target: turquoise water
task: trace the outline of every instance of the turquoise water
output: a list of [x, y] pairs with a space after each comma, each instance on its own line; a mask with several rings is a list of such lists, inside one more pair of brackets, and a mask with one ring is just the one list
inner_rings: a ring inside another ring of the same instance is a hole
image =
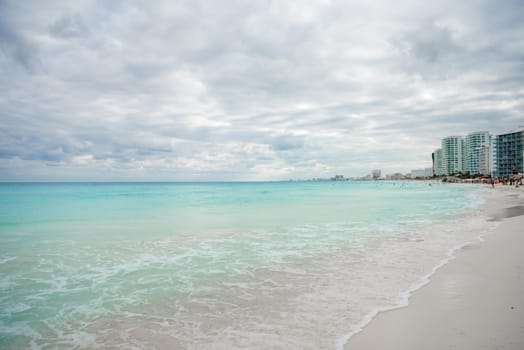
[[[0, 348], [193, 348], [334, 348], [338, 340], [373, 309], [393, 300], [442, 259], [448, 248], [468, 237], [458, 237], [446, 226], [438, 226], [482, 203], [471, 187], [422, 183], [370, 182], [294, 182], [290, 183], [156, 183], [0, 184]], [[392, 269], [386, 278], [377, 278], [385, 269]]]

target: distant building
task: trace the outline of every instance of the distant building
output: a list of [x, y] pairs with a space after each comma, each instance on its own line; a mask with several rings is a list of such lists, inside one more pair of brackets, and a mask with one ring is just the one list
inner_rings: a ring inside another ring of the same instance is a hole
[[479, 151], [479, 174], [486, 175], [492, 175], [493, 173], [493, 148], [491, 140], [490, 142], [490, 146], [488, 147], [481, 148]]
[[438, 176], [440, 176], [444, 175], [443, 162], [443, 155], [442, 148], [441, 148], [434, 150], [433, 157], [433, 164], [434, 174]]
[[387, 178], [389, 180], [404, 180], [406, 178], [403, 174], [399, 173], [393, 173], [395, 174], [387, 175], [386, 179]]
[[491, 172], [490, 156], [491, 152], [491, 137], [487, 131], [482, 131], [478, 132], [474, 132], [467, 135], [463, 140], [463, 162], [462, 171], [472, 174], [478, 174], [489, 175]]
[[497, 134], [494, 144], [494, 172], [495, 176], [506, 177], [519, 173], [524, 173], [524, 130], [498, 135]]
[[435, 152], [433, 152], [431, 156], [432, 158], [432, 164], [433, 176], [436, 172], [435, 167]]
[[372, 174], [371, 174], [373, 179], [376, 180], [380, 178], [381, 176], [381, 170], [379, 169], [375, 169], [377, 170], [372, 170]]
[[462, 172], [463, 160], [462, 162], [463, 154], [462, 148], [463, 142], [461, 136], [450, 136], [443, 139], [441, 143], [442, 148], [442, 175], [449, 175], [456, 174]]
[[[496, 136], [492, 136], [486, 131], [473, 132], [464, 137], [456, 136], [450, 136], [441, 140], [441, 148], [436, 149], [432, 154], [433, 174], [441, 176], [446, 176], [461, 173], [469, 173], [473, 175], [491, 175], [499, 177], [506, 177], [516, 174], [524, 174], [524, 130], [521, 130], [502, 134]], [[421, 177], [421, 169], [416, 169], [410, 174], [414, 177]]]
[[433, 169], [431, 168], [426, 168], [422, 169], [415, 169], [411, 171], [411, 178], [429, 178], [433, 176]]
[[441, 148], [437, 149], [432, 153], [433, 173], [438, 176], [446, 176], [463, 173], [491, 175], [493, 166], [492, 145], [492, 140], [488, 131], [480, 131], [468, 134], [464, 137], [458, 136], [450, 136], [442, 139], [441, 144]]

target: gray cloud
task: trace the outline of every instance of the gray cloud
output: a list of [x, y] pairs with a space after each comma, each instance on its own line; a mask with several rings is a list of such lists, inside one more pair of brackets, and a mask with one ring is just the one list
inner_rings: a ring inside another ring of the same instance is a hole
[[417, 27], [402, 32], [398, 36], [391, 39], [392, 45], [398, 50], [404, 70], [411, 74], [417, 74], [426, 79], [448, 79], [453, 77], [458, 74], [463, 73], [460, 62], [462, 51], [467, 48], [461, 47], [453, 36], [453, 29], [442, 24], [438, 24], [433, 20], [429, 20], [428, 22], [422, 23]]
[[394, 40], [397, 47], [405, 54], [424, 64], [434, 64], [456, 54], [461, 49], [454, 41], [451, 28], [436, 24], [433, 20], [413, 30], [407, 31], [401, 34], [400, 38]]
[[81, 16], [77, 15], [70, 16], [65, 16], [55, 22], [49, 26], [49, 32], [54, 36], [60, 38], [67, 39], [85, 36], [89, 34], [89, 30], [82, 20]]
[[19, 64], [29, 72], [35, 72], [39, 70], [41, 65], [36, 44], [14, 28], [10, 20], [10, 16], [12, 15], [12, 11], [6, 3], [0, 1], [0, 51], [9, 59]]
[[220, 2], [189, 1], [119, 2], [81, 1], [66, 4], [52, 0], [45, 3], [5, 1], [0, 3], [0, 72], [4, 78], [0, 82], [0, 180], [32, 179], [169, 180], [242, 180], [304, 178], [336, 174], [361, 175], [378, 166], [386, 171], [403, 171], [430, 165], [430, 154], [444, 136], [484, 129], [497, 133], [524, 124], [524, 105], [522, 87], [524, 80], [524, 26], [520, 20], [524, 11], [520, 1], [459, 3], [452, 1], [429, 5], [413, 1], [368, 3], [348, 1], [282, 1], [264, 2], [228, 1], [226, 6]]

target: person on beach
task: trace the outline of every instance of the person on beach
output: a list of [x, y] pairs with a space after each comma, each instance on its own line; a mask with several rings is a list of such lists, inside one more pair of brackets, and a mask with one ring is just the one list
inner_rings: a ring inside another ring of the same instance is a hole
[[494, 188], [494, 184], [495, 182], [493, 178], [490, 178], [490, 182], [493, 189]]

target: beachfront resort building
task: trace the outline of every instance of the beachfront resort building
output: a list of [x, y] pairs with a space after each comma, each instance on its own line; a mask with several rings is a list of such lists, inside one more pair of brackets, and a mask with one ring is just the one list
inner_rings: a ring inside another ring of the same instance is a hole
[[432, 158], [433, 158], [433, 166], [434, 174], [438, 176], [440, 176], [444, 175], [443, 164], [442, 149], [440, 148], [434, 151]]
[[494, 171], [494, 156], [493, 151], [494, 151], [493, 147], [494, 137], [490, 137], [489, 147], [482, 148], [479, 153], [479, 173], [484, 175], [488, 175], [492, 176]]
[[378, 180], [381, 176], [381, 170], [379, 169], [375, 169], [377, 170], [372, 170], [372, 174], [371, 174], [373, 179], [376, 180]]
[[400, 173], [395, 173], [393, 174], [388, 174], [385, 176], [386, 180], [405, 180], [406, 178], [406, 176], [404, 174]]
[[450, 136], [443, 139], [441, 143], [442, 155], [442, 165], [443, 175], [450, 175], [459, 173], [463, 171], [462, 167], [463, 165], [462, 159], [463, 157], [463, 153], [462, 149], [463, 143], [461, 136]]
[[491, 137], [488, 131], [481, 131], [479, 132], [474, 132], [467, 135], [463, 140], [463, 165], [462, 167], [463, 171], [472, 174], [485, 174], [487, 175], [491, 173], [490, 159], [491, 149]]
[[520, 174], [524, 173], [524, 130], [519, 130], [521, 131], [512, 132], [499, 135], [496, 136], [494, 144], [494, 175], [500, 177], [508, 177], [514, 174]]
[[419, 178], [429, 178], [433, 176], [433, 169], [431, 168], [425, 168], [421, 169], [417, 169], [411, 170], [410, 174], [412, 179]]
[[492, 143], [490, 134], [486, 131], [481, 131], [468, 134], [464, 137], [458, 136], [450, 136], [441, 140], [441, 147], [433, 152], [432, 156], [434, 174], [438, 176], [445, 176], [463, 173], [487, 175], [491, 174], [493, 161], [492, 152]]

